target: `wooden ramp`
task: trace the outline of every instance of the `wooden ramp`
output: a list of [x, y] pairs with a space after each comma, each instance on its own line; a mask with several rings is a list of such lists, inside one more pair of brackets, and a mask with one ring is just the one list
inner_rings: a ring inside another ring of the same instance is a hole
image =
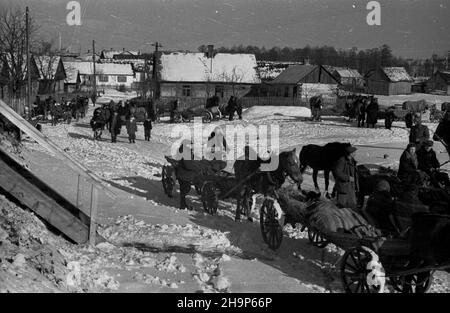
[[63, 159], [67, 165], [73, 169], [78, 175], [78, 191], [80, 186], [80, 178], [91, 186], [91, 203], [89, 216], [82, 212], [78, 207], [74, 205], [21, 165], [14, 156], [0, 148], [0, 188], [21, 203], [27, 207], [75, 242], [80, 244], [88, 242], [92, 245], [105, 240], [97, 235], [97, 206], [98, 190], [103, 192], [114, 199], [116, 195], [102, 179], [87, 169], [73, 157], [65, 152], [48, 138], [37, 130], [4, 102], [0, 100], [0, 113], [33, 139]]
[[[85, 243], [89, 241], [89, 222], [90, 218], [55, 191], [9, 156], [2, 150], [0, 150], [0, 188], [9, 195], [28, 208], [33, 211], [76, 243], [81, 244]], [[100, 236], [96, 236], [98, 242], [103, 240]]]

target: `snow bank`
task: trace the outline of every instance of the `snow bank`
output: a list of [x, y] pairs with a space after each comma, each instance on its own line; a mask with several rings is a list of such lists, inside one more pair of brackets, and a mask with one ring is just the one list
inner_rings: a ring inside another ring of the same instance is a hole
[[267, 117], [280, 116], [296, 118], [307, 118], [311, 117], [311, 110], [305, 107], [289, 106], [255, 106], [248, 109], [243, 113], [243, 117], [248, 120], [255, 119], [259, 119]]

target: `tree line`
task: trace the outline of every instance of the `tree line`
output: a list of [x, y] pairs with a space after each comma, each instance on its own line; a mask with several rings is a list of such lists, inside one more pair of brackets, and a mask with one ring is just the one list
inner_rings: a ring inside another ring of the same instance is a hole
[[[329, 46], [323, 46], [313, 47], [307, 46], [303, 48], [281, 47], [273, 47], [269, 49], [250, 45], [246, 46], [241, 45], [229, 47], [219, 47], [213, 51], [217, 53], [246, 53], [255, 54], [257, 61], [276, 61], [281, 62], [286, 61], [303, 62], [307, 61], [311, 64], [318, 64], [357, 69], [361, 74], [365, 74], [370, 70], [381, 66], [386, 67], [396, 66], [405, 67], [412, 76], [431, 76], [435, 70], [442, 70], [446, 68], [445, 58], [440, 58], [436, 55], [424, 60], [416, 59], [407, 59], [394, 55], [390, 46], [386, 44], [376, 48], [361, 50], [355, 47], [347, 50], [339, 49]], [[201, 52], [208, 52], [207, 46], [203, 45], [197, 49]]]

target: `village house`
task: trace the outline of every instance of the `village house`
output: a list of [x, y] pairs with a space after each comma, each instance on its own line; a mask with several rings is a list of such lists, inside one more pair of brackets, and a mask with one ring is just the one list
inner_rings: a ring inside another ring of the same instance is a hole
[[[96, 71], [96, 84], [97, 88], [116, 88], [131, 89], [134, 82], [134, 73], [130, 64], [99, 63], [95, 63]], [[66, 73], [70, 72], [70, 78], [66, 82], [66, 90], [72, 89], [80, 89], [84, 91], [92, 89], [93, 85], [94, 67], [92, 62], [85, 62], [63, 61], [64, 66], [66, 69]], [[74, 73], [78, 71], [78, 76]]]
[[285, 99], [292, 104], [306, 103], [311, 97], [321, 94], [326, 98], [335, 98], [339, 82], [323, 65], [311, 65], [308, 64], [289, 67], [270, 83], [271, 87], [270, 96], [279, 98], [280, 103]]
[[450, 71], [436, 71], [432, 76], [427, 82], [427, 86], [426, 89], [431, 92], [438, 92], [443, 93], [447, 95], [450, 95]]
[[39, 74], [39, 78], [38, 83], [39, 83], [38, 92], [39, 94], [62, 93], [64, 92], [64, 84], [66, 79], [66, 75], [63, 63], [61, 57], [57, 56], [33, 56], [33, 60], [38, 70]]
[[78, 91], [80, 88], [81, 83], [80, 68], [82, 66], [84, 66], [84, 64], [88, 64], [89, 62], [67, 61], [63, 61], [63, 64], [66, 75], [66, 77], [64, 81], [64, 92], [67, 93], [72, 93]]
[[178, 98], [188, 106], [204, 105], [207, 98], [215, 95], [218, 96], [221, 102], [227, 102], [231, 95], [242, 97], [248, 93], [252, 85], [260, 84], [260, 79], [257, 73], [257, 65], [255, 56], [252, 54], [236, 54], [218, 53], [214, 55], [202, 53], [174, 52], [176, 53], [165, 53], [161, 54], [159, 62], [159, 73], [160, 97], [167, 100]]
[[363, 76], [356, 69], [352, 69], [347, 67], [339, 67], [325, 66], [329, 71], [338, 81], [341, 85], [342, 88], [348, 91], [357, 92], [364, 92], [365, 82]]
[[366, 86], [367, 84], [366, 92], [370, 94], [381, 95], [396, 95], [409, 94], [411, 93], [413, 80], [407, 72], [404, 67], [381, 67], [374, 70], [369, 71], [366, 75]]
[[127, 57], [139, 56], [140, 55], [140, 51], [129, 51], [124, 49], [122, 50], [115, 50], [111, 49], [109, 50], [103, 50], [100, 54], [100, 59], [102, 60], [113, 59], [116, 57], [115, 56], [119, 55]]

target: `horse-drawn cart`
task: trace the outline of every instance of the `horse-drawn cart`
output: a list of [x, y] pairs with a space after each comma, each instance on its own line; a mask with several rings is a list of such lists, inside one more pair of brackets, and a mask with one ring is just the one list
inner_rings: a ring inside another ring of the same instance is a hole
[[[236, 198], [237, 193], [241, 192], [241, 188], [245, 180], [241, 182], [237, 181], [235, 176], [229, 172], [223, 171], [227, 164], [223, 161], [217, 160], [207, 160], [203, 159], [199, 160], [188, 161], [194, 163], [198, 170], [188, 177], [182, 178], [195, 187], [197, 194], [201, 196], [201, 200], [205, 211], [212, 215], [217, 212], [219, 200], [224, 200], [232, 197]], [[166, 160], [171, 164], [163, 166], [162, 171], [162, 183], [165, 193], [170, 197], [172, 197], [175, 184], [182, 171], [186, 171], [181, 163], [182, 162], [166, 156]]]
[[[315, 247], [323, 248], [332, 243], [345, 251], [341, 259], [340, 274], [344, 290], [350, 293], [364, 293], [379, 292], [384, 285], [387, 277], [394, 290], [406, 293], [424, 293], [431, 287], [433, 272], [437, 270], [450, 270], [450, 259], [447, 253], [440, 262], [426, 263], [421, 253], [417, 254], [418, 248], [413, 246], [423, 246], [428, 244], [416, 236], [412, 238], [387, 238], [380, 235], [364, 236], [356, 232], [352, 233], [329, 231], [325, 229], [319, 229], [313, 225], [306, 219], [291, 221], [301, 223], [304, 228], [308, 228], [308, 238]], [[261, 230], [264, 241], [272, 248], [277, 248], [281, 244], [282, 234], [282, 228], [279, 222], [273, 200], [265, 200], [261, 208]], [[450, 224], [450, 216], [446, 215], [428, 214], [420, 218], [422, 222], [427, 219], [438, 219], [442, 222]]]

